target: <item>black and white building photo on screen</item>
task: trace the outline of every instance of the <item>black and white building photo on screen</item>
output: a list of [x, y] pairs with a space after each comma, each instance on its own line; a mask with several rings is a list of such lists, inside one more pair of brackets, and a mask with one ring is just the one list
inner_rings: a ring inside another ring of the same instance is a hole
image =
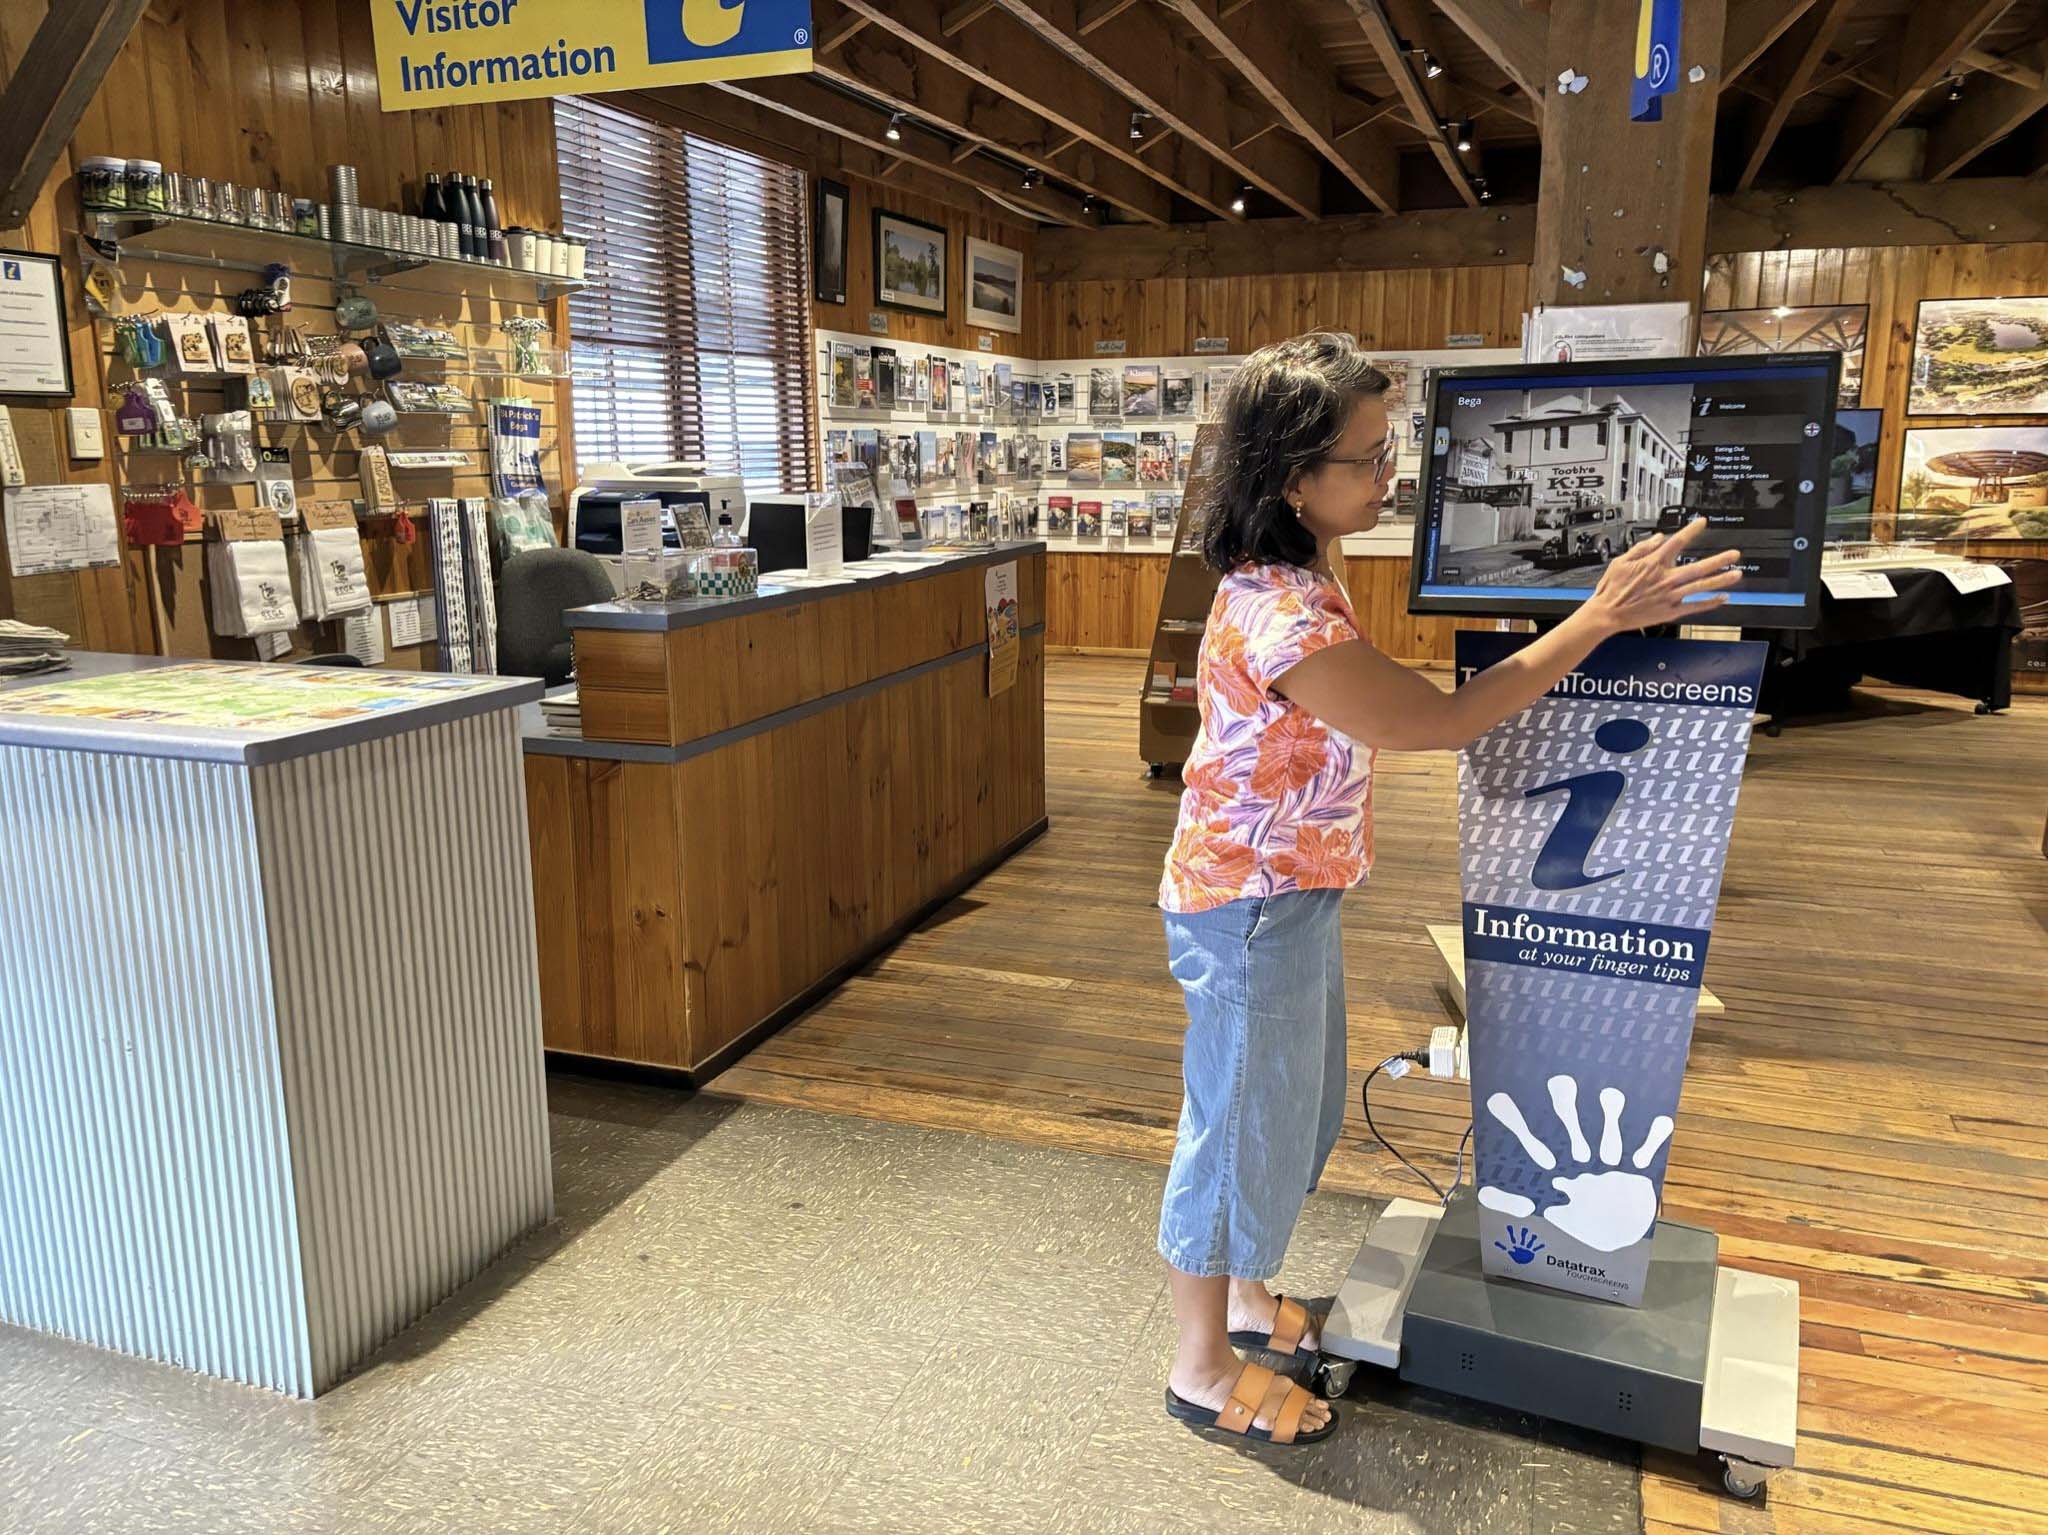
[[1676, 525], [1684, 500], [1690, 392], [1665, 389], [1563, 387], [1460, 395], [1447, 428], [1449, 434], [1442, 526], [1444, 559], [1457, 556], [1461, 581], [1519, 586], [1593, 586], [1606, 563], [1663, 525]]

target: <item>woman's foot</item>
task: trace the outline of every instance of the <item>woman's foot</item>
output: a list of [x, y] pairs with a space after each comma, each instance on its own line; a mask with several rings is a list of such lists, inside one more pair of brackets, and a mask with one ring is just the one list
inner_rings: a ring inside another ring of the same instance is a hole
[[[1206, 1365], [1185, 1363], [1177, 1360], [1169, 1376], [1169, 1388], [1186, 1402], [1217, 1412], [1222, 1412], [1246, 1366], [1233, 1354], [1228, 1354], [1223, 1361]], [[1329, 1403], [1312, 1395], [1301, 1415], [1299, 1435], [1312, 1435], [1330, 1422], [1333, 1413]], [[1262, 1412], [1255, 1418], [1254, 1427], [1269, 1431], [1273, 1428], [1272, 1414]]]
[[[1271, 1335], [1282, 1302], [1267, 1290], [1263, 1282], [1232, 1279], [1229, 1283], [1227, 1306], [1227, 1327], [1230, 1334], [1249, 1333]], [[1304, 1324], [1300, 1339], [1293, 1352], [1313, 1355], [1320, 1347], [1320, 1321], [1311, 1313]]]

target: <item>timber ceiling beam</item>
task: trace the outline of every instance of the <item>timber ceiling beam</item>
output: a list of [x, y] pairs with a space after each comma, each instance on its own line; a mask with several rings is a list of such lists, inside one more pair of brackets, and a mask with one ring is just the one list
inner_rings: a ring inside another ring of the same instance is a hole
[[1002, 0], [1007, 12], [1141, 110], [1300, 216], [1314, 218], [1321, 214], [1321, 169], [1316, 157], [1290, 138], [1266, 139], [1264, 131], [1275, 125], [1270, 117], [1254, 125], [1233, 108], [1223, 74], [1192, 50], [1159, 9], [1151, 5], [1104, 18], [1088, 29], [1083, 19], [1088, 7], [1073, 0]]
[[[1523, 206], [1329, 217], [1315, 224], [1269, 221], [1234, 226], [1207, 222], [1156, 228], [1044, 230], [1034, 243], [1034, 275], [1041, 281], [1113, 281], [1152, 277], [1204, 277], [1518, 264], [1532, 261], [1537, 210]], [[1708, 202], [1706, 250], [1712, 253], [2048, 241], [2048, 204], [2038, 180], [2006, 177], [1952, 179], [1946, 182], [1859, 183], [1836, 187], [1714, 195]]]
[[1544, 11], [1527, 7], [1519, 0], [1437, 0], [1436, 7], [1492, 60], [1532, 102], [1540, 103], [1543, 99], [1549, 20]]
[[2014, 58], [1995, 55], [1974, 48], [1964, 50], [1959, 59], [1960, 63], [1974, 70], [1986, 72], [2029, 88], [2039, 88], [2047, 78], [2042, 70], [2028, 67]]
[[146, 0], [57, 0], [44, 14], [0, 97], [0, 228], [25, 224], [48, 178], [116, 56], [146, 9]]
[[2048, 84], [2042, 84], [2043, 69], [2048, 66], [2048, 43], [2040, 43], [2020, 54], [2014, 62], [2032, 74], [2035, 82], [2031, 87], [2003, 77], [1973, 79], [1963, 96], [1929, 131], [1924, 175], [1930, 181], [1941, 181], [1953, 176], [1986, 148], [2009, 135], [2048, 106]]
[[1196, 31], [1268, 102], [1281, 119], [1350, 180], [1377, 207], [1390, 214], [1398, 208], [1399, 159], [1390, 142], [1371, 128], [1338, 139], [1340, 95], [1336, 78], [1294, 16], [1273, 0], [1225, 19], [1216, 0], [1172, 0]]
[[1855, 6], [1856, 0], [1826, 0], [1806, 13], [1779, 42], [1759, 72], [1761, 103], [1743, 103], [1752, 109], [1744, 163], [1733, 184], [1738, 192], [1751, 188], [1796, 103], [1814, 87], [1814, 78], [1839, 30]]
[[1093, 223], [1072, 195], [1043, 184], [1028, 191], [1021, 190], [1018, 178], [985, 161], [954, 160], [952, 143], [917, 123], [900, 124], [901, 140], [891, 141], [884, 136], [891, 118], [803, 76], [778, 76], [719, 82], [712, 89], [772, 110], [880, 153], [1002, 197], [1005, 204], [1045, 221], [1075, 226]]
[[1929, 89], [1947, 75], [1959, 59], [2011, 5], [2013, 0], [1918, 0], [1905, 19], [1903, 32], [1891, 55], [1888, 95], [1858, 97], [1843, 126], [1843, 153], [1832, 180], [1838, 183], [1846, 181]]
[[1380, 59], [1410, 117], [1427, 142], [1456, 193], [1470, 207], [1480, 202], [1473, 180], [1478, 163], [1476, 143], [1472, 151], [1460, 152], [1440, 126], [1443, 121], [1464, 115], [1453, 107], [1452, 82], [1441, 76], [1433, 81], [1425, 77], [1412, 50], [1420, 49], [1441, 58], [1443, 50], [1427, 10], [1409, 0], [1343, 0]]
[[873, 24], [864, 37], [884, 32], [924, 52], [991, 93], [1019, 105], [1085, 140], [1097, 154], [1127, 165], [1220, 218], [1237, 218], [1229, 206], [1238, 191], [1232, 173], [1178, 138], [1144, 157], [1134, 153], [1129, 136], [1130, 104], [1109, 87], [1076, 67], [1070, 60], [1008, 14], [994, 11], [951, 38], [944, 34], [941, 0], [847, 0], [846, 8], [868, 17]]
[[1813, 7], [1817, 0], [1729, 0], [1722, 58], [1721, 88], [1725, 89], [1753, 65]]
[[814, 174], [842, 174], [891, 183], [917, 195], [975, 215], [988, 212], [988, 197], [981, 185], [902, 162], [892, 145], [887, 156], [769, 106], [703, 85], [621, 93], [621, 103], [654, 119], [707, 135]]
[[1174, 204], [1168, 191], [1149, 175], [1106, 155], [1013, 100], [997, 95], [935, 56], [873, 26], [833, 55], [813, 59], [816, 75], [960, 137], [964, 143], [987, 148], [1072, 183], [1144, 223], [1163, 224], [1172, 221]]

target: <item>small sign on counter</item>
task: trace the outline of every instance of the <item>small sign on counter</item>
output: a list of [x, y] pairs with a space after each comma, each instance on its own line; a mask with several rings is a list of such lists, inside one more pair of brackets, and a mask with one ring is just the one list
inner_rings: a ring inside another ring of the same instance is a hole
[[989, 641], [989, 696], [994, 697], [1010, 689], [1015, 684], [1020, 646], [1019, 606], [1017, 596], [1017, 563], [1013, 561], [988, 567], [985, 576], [985, 594]]
[[1957, 592], [1966, 594], [2012, 583], [2010, 574], [1998, 565], [1980, 563], [1945, 564], [1940, 568]]
[[1837, 600], [1886, 599], [1897, 597], [1896, 589], [1884, 573], [1873, 571], [1829, 571], [1823, 570], [1821, 579], [1830, 596]]

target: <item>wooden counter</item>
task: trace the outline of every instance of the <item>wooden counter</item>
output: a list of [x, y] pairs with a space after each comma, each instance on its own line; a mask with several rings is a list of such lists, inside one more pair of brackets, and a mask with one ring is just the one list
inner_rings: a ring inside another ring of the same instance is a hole
[[[526, 756], [545, 1043], [558, 1052], [709, 1075], [1044, 828], [1044, 550], [1034, 542], [855, 584], [776, 592], [745, 602], [605, 606], [573, 613], [584, 742], [548, 738], [532, 720]], [[1015, 686], [989, 698], [984, 583], [988, 565], [1016, 562], [1023, 642]]]

